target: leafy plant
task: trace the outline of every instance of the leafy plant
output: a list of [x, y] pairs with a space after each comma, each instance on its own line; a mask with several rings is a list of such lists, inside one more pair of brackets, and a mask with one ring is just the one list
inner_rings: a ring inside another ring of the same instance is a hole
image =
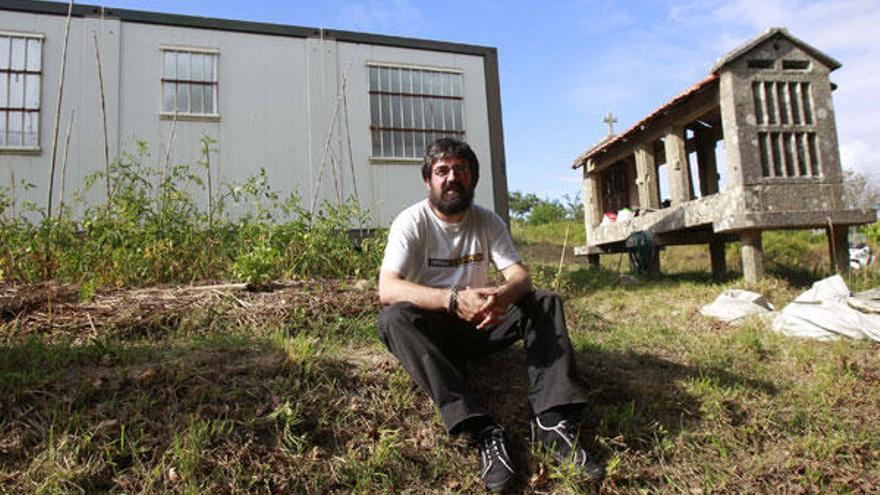
[[[60, 282], [84, 283], [84, 298], [103, 286], [135, 286], [165, 283], [186, 283], [201, 279], [236, 279], [251, 282], [265, 282], [276, 277], [369, 277], [376, 273], [385, 240], [371, 239], [356, 243], [350, 232], [369, 223], [369, 215], [352, 200], [339, 205], [324, 204], [313, 214], [303, 207], [298, 194], [280, 195], [264, 169], [241, 182], [216, 185], [210, 173], [210, 156], [217, 142], [207, 134], [201, 138], [202, 155], [195, 167], [185, 164], [149, 165], [152, 159], [147, 143], [140, 141], [133, 152], [125, 152], [105, 171], [96, 172], [85, 179], [85, 190], [75, 195], [81, 198], [95, 186], [110, 182], [112, 194], [103, 205], [78, 204], [82, 215], [75, 218], [69, 205], [51, 219], [31, 204], [22, 204], [23, 213], [14, 212], [12, 189], [0, 189], [0, 271], [5, 279], [26, 282], [43, 281], [49, 273]], [[42, 220], [36, 223], [29, 221], [25, 212], [37, 211]], [[207, 210], [200, 207], [197, 197], [208, 197]]]

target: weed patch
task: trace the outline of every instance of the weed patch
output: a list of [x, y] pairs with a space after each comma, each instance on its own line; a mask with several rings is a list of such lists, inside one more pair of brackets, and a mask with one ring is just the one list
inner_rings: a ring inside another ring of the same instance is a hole
[[[260, 283], [279, 278], [330, 277], [372, 277], [376, 272], [384, 247], [382, 235], [356, 243], [348, 231], [368, 225], [368, 215], [351, 201], [337, 205], [323, 204], [315, 212], [305, 208], [296, 193], [283, 197], [271, 188], [269, 179], [264, 170], [240, 183], [226, 184], [216, 192], [202, 181], [203, 166], [181, 164], [166, 168], [150, 167], [151, 157], [146, 143], [141, 142], [134, 153], [126, 152], [110, 166], [109, 173], [98, 172], [86, 180], [86, 189], [108, 181], [113, 194], [104, 205], [75, 204], [80, 213], [75, 216], [70, 206], [51, 219], [31, 206], [18, 216], [10, 215], [9, 204], [0, 201], [0, 280], [35, 283], [49, 279], [80, 284], [84, 300], [103, 287], [128, 287], [218, 279]], [[199, 209], [197, 198], [208, 195], [209, 211]], [[36, 224], [28, 220], [36, 217], [42, 220]]]

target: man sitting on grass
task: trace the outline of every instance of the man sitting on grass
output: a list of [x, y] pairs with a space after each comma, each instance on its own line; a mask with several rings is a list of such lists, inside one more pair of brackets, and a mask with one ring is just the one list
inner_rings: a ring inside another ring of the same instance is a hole
[[[591, 480], [601, 478], [602, 470], [578, 443], [578, 433], [572, 417], [585, 403], [587, 397], [576, 383], [572, 350], [565, 323], [562, 300], [554, 293], [533, 290], [530, 276], [515, 249], [505, 223], [493, 212], [472, 203], [480, 172], [476, 155], [466, 143], [444, 137], [427, 146], [421, 171], [429, 197], [403, 211], [392, 224], [379, 278], [379, 298], [383, 305], [377, 325], [380, 338], [422, 390], [428, 394], [438, 408], [447, 431], [453, 435], [465, 433], [476, 442], [480, 456], [480, 477], [490, 491], [502, 491], [516, 481], [515, 467], [510, 458], [504, 431], [468, 388], [462, 368], [464, 361], [491, 353], [523, 338], [531, 388], [529, 396], [533, 437], [557, 459], [571, 465]], [[490, 260], [502, 274], [506, 282], [498, 287], [489, 286], [488, 267]]]

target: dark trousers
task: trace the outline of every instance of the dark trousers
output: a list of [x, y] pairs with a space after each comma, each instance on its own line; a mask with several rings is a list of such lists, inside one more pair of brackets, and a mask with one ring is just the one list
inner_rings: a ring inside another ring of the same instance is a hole
[[379, 315], [378, 330], [380, 338], [422, 390], [428, 394], [438, 408], [446, 429], [451, 433], [457, 433], [459, 425], [468, 418], [489, 415], [469, 389], [461, 367], [464, 362], [503, 349], [520, 339], [524, 341], [530, 386], [529, 403], [533, 414], [539, 414], [555, 407], [586, 403], [586, 396], [577, 382], [571, 345], [566, 328], [562, 300], [557, 294], [545, 291], [532, 291], [510, 307], [501, 323], [483, 330], [449, 313], [425, 311], [410, 303], [399, 303], [384, 307]]

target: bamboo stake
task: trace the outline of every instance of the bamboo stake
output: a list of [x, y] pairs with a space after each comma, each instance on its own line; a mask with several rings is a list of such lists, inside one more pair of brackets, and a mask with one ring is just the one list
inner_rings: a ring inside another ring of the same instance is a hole
[[[342, 87], [344, 120], [349, 160], [349, 164], [352, 181], [353, 193], [356, 204], [360, 205], [355, 172], [352, 146], [351, 141], [351, 134], [349, 124], [349, 118], [347, 100], [347, 78], [344, 78]], [[353, 60], [353, 59], [349, 61], [349, 68]]]
[[162, 186], [166, 178], [170, 164], [171, 156], [175, 139], [177, 118], [177, 113], [176, 109], [173, 115], [169, 139], [169, 144], [167, 149], [161, 177], [156, 193], [156, 199], [158, 210], [161, 211], [164, 202], [164, 198], [160, 198], [160, 193], [162, 189]]
[[63, 211], [65, 195], [66, 181], [67, 169], [69, 152], [69, 148], [71, 136], [71, 131], [76, 110], [75, 107], [71, 112], [66, 132], [64, 152], [62, 163], [61, 182], [59, 204], [59, 218]]
[[12, 219], [14, 220], [17, 216], [17, 199], [16, 195], [17, 189], [15, 171], [14, 166], [10, 168], [11, 191], [12, 211]]
[[[344, 93], [341, 92], [337, 97], [330, 124], [329, 124], [322, 154], [321, 166], [316, 184], [313, 190], [313, 195], [310, 210], [311, 215], [314, 216], [316, 206], [324, 171], [326, 167], [327, 157], [332, 140], [333, 132], [338, 117], [340, 104]], [[343, 79], [342, 88], [346, 87], [351, 65], [351, 60], [349, 66], [343, 74]]]
[[334, 180], [334, 184], [337, 202], [337, 204], [341, 204], [342, 200], [342, 195], [340, 179], [339, 164], [340, 159], [338, 158], [334, 146], [330, 150], [330, 158]]
[[[12, 210], [10, 220], [14, 222], [17, 218], [16, 203], [17, 200], [16, 195], [16, 179], [14, 165], [10, 167], [11, 194]], [[11, 260], [10, 266], [16, 266], [16, 250], [12, 249], [9, 249], [9, 253]]]
[[566, 229], [564, 237], [564, 241], [561, 253], [558, 269], [556, 277], [554, 290], [559, 290], [558, 286], [561, 279], [563, 267], [565, 256], [565, 251], [567, 247], [567, 240], [569, 233], [570, 225], [566, 225]]
[[65, 24], [65, 33], [62, 48], [62, 52], [60, 73], [56, 103], [56, 107], [55, 120], [53, 130], [53, 137], [52, 150], [50, 164], [50, 172], [47, 203], [47, 217], [49, 220], [48, 229], [46, 237], [45, 254], [46, 256], [44, 269], [47, 280], [51, 276], [50, 261], [51, 235], [52, 205], [52, 198], [54, 191], [54, 183], [57, 153], [58, 136], [59, 130], [63, 96], [63, 92], [67, 58], [69, 37], [70, 23], [73, 6], [73, 0], [69, 0], [68, 11]]
[[101, 109], [102, 123], [102, 131], [105, 164], [107, 201], [108, 206], [112, 195], [110, 173], [109, 147], [109, 143], [106, 114], [105, 93], [104, 88], [102, 64], [101, 59], [99, 46], [98, 42], [97, 33], [93, 31], [93, 37], [97, 66], [99, 85], [99, 93]]
[[314, 216], [318, 196], [320, 192], [320, 188], [325, 168], [326, 168], [327, 156], [332, 139], [333, 128], [337, 119], [337, 112], [339, 104], [339, 99], [337, 99], [337, 103], [332, 116], [330, 124], [328, 127], [327, 136], [325, 140], [324, 147], [322, 154], [321, 165], [319, 172], [317, 181], [313, 190], [312, 199], [310, 210], [311, 215]]
[[210, 166], [210, 139], [207, 135], [203, 135], [202, 145], [203, 143], [203, 153], [205, 162], [207, 183], [208, 203], [209, 227], [213, 225], [213, 205], [212, 182], [212, 178]]

